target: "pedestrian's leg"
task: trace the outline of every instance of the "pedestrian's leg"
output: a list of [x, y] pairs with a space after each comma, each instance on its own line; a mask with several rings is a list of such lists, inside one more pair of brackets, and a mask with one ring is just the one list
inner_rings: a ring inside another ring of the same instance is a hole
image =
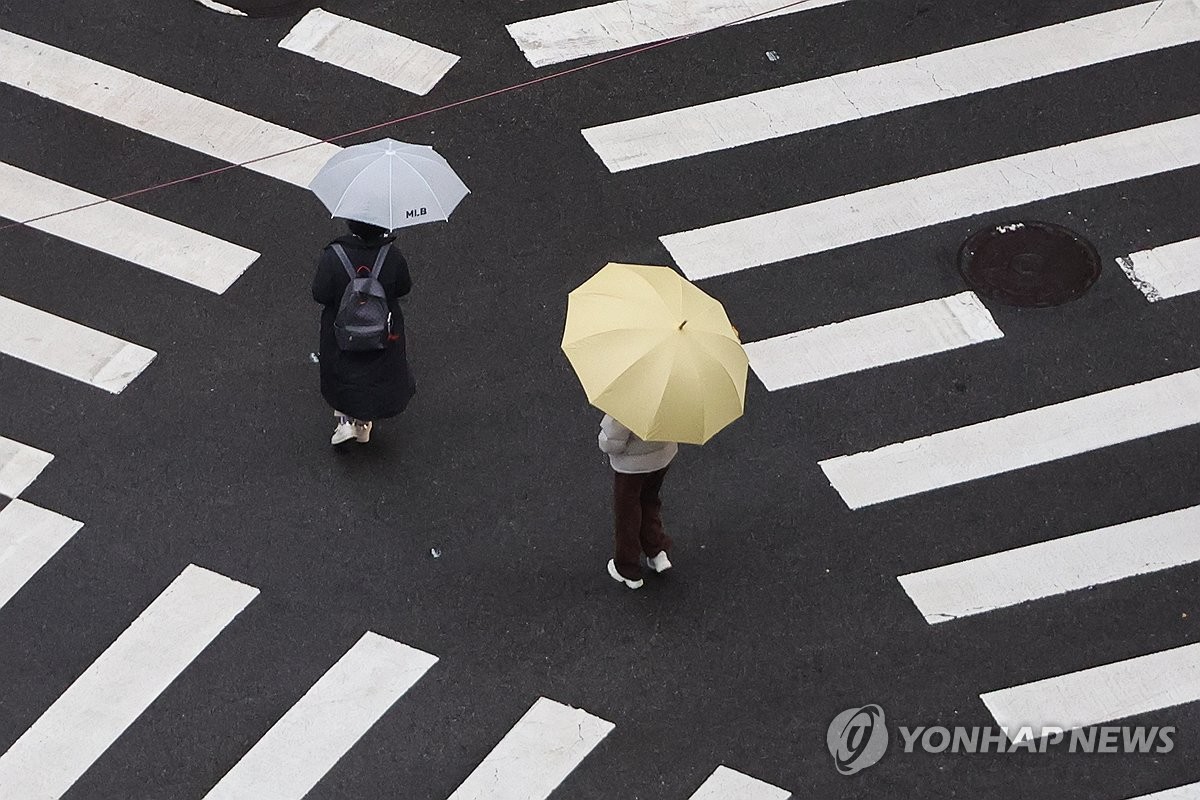
[[337, 420], [337, 424], [330, 443], [336, 446], [356, 438], [356, 432], [353, 419], [339, 411], [335, 410], [334, 415]]
[[641, 550], [649, 559], [662, 552], [669, 552], [672, 546], [672, 540], [665, 532], [662, 519], [660, 492], [668, 467], [646, 475], [639, 494], [641, 516], [639, 531], [639, 541]]
[[639, 580], [641, 571], [639, 561], [640, 546], [639, 541], [639, 533], [642, 522], [642, 513], [641, 494], [646, 475], [614, 472], [613, 512], [614, 516], [614, 561], [618, 571], [622, 576], [630, 580]]

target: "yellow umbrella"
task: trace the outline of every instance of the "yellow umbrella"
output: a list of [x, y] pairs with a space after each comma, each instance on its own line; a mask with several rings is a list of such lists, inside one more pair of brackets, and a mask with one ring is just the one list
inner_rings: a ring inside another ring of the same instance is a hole
[[644, 440], [702, 444], [743, 413], [748, 359], [721, 304], [667, 267], [610, 263], [570, 294], [562, 347], [593, 405], [617, 419]]

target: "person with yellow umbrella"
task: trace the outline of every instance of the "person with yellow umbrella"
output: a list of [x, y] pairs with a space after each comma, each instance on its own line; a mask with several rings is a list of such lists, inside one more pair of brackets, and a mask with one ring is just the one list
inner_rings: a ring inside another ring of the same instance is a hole
[[680, 443], [702, 444], [743, 414], [748, 359], [722, 305], [669, 268], [612, 263], [570, 293], [562, 347], [592, 404], [605, 413], [598, 439], [601, 450], [608, 454], [614, 473], [614, 557], [606, 565], [611, 578], [635, 590], [643, 585], [640, 555], [654, 573], [669, 569], [672, 542], [662, 524], [660, 489]]

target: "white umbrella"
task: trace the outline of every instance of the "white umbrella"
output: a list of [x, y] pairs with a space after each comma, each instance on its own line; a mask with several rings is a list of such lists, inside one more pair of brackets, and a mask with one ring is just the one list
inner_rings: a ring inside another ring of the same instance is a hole
[[410, 144], [389, 139], [348, 147], [330, 159], [313, 179], [309, 187], [335, 217], [370, 223], [390, 230], [435, 221], [444, 221], [470, 191], [445, 160], [429, 146]]

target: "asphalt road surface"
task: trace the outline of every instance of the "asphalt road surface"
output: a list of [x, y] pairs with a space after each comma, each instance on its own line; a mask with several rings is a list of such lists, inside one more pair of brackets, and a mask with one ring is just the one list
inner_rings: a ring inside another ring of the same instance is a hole
[[[0, 799], [401, 798], [408, 800], [769, 800], [773, 798], [1197, 798], [1200, 778], [1200, 532], [1196, 518], [1200, 407], [1198, 303], [1200, 7], [1193, 0], [966, 3], [937, 0], [817, 2], [600, 63], [607, 55], [735, 21], [772, 3], [608, 3], [595, 14], [505, 26], [599, 4], [599, 0], [326, 2], [322, 9], [410, 40], [288, 36], [311, 4], [268, 17], [237, 16], [187, 0], [0, 2], [0, 504]], [[676, 568], [632, 593], [609, 579], [611, 473], [594, 440], [598, 422], [559, 348], [567, 293], [609, 261], [674, 265], [723, 302], [752, 354], [745, 416], [703, 448], [683, 447], [663, 491]], [[343, 146], [384, 136], [436, 146], [473, 190], [449, 222], [401, 232], [416, 287], [404, 306], [418, 394], [404, 416], [378, 424], [369, 445], [332, 450], [332, 418], [317, 391], [317, 310], [308, 293], [317, 254], [342, 228], [302, 186], [319, 146], [19, 227], [17, 222], [408, 116], [409, 120], [337, 141]], [[955, 264], [960, 243], [975, 230], [1024, 219], [1063, 224], [1095, 244], [1103, 273], [1083, 297], [1062, 306], [1022, 309], [969, 295]], [[1174, 727], [1171, 752], [905, 752], [900, 726], [1025, 726]], [[875, 703], [891, 742], [878, 763], [841, 775], [826, 741], [834, 716]], [[829, 77], [835, 80], [626, 128], [592, 128]], [[593, 66], [469, 103], [449, 105], [586, 64]], [[1030, 33], [987, 50], [960, 47]], [[392, 83], [359, 73], [383, 65]]]

